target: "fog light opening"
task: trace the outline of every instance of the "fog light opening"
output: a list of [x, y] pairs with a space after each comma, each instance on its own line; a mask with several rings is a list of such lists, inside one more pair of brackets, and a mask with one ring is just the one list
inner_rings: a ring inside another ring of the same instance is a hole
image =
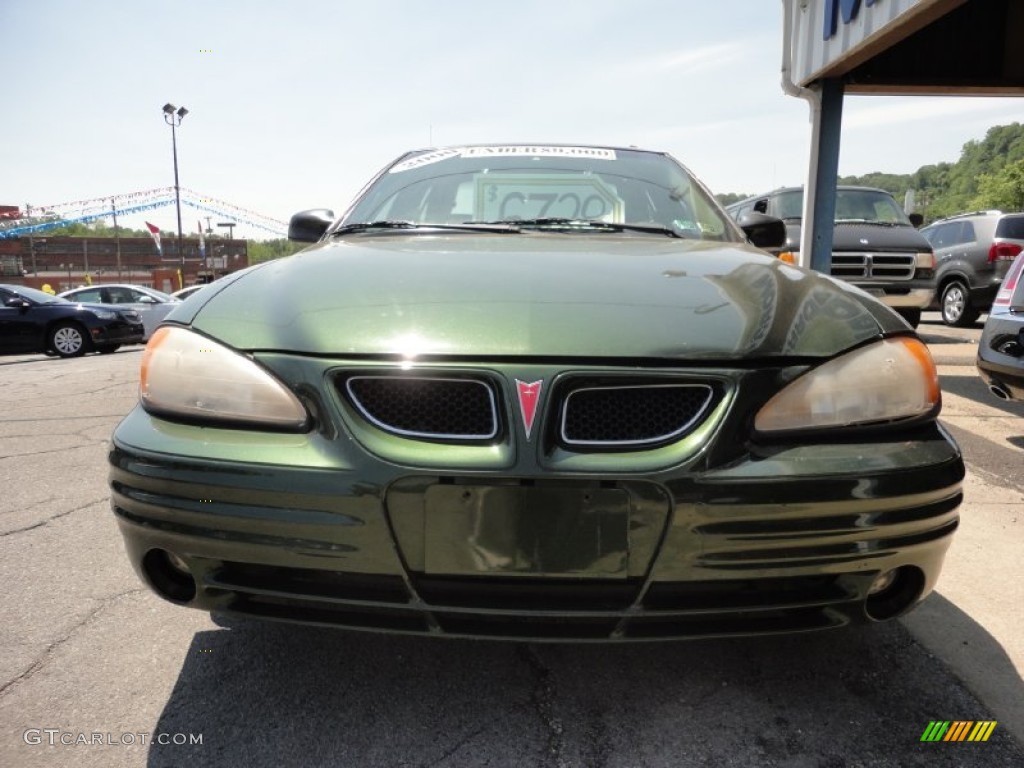
[[890, 620], [905, 612], [916, 603], [924, 589], [924, 574], [920, 569], [910, 566], [904, 566], [878, 575], [870, 588], [865, 605], [865, 610], [869, 618], [878, 621]]
[[142, 564], [145, 573], [151, 585], [160, 596], [175, 603], [187, 603], [196, 596], [196, 583], [187, 564], [180, 556], [161, 549], [152, 549], [144, 556]]

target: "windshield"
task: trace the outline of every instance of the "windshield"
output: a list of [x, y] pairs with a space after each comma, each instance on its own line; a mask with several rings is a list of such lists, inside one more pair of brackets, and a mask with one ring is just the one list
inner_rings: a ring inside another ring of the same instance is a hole
[[682, 166], [666, 155], [641, 151], [584, 147], [515, 145], [509, 146], [477, 146], [421, 151], [404, 156], [375, 179], [340, 222], [341, 227], [377, 222], [425, 224], [506, 223], [528, 226], [565, 228], [567, 224], [651, 225], [681, 236], [718, 241], [740, 241], [744, 239], [712, 197]]
[[838, 190], [836, 201], [835, 221], [863, 221], [912, 226], [906, 214], [891, 196], [883, 192], [871, 190]]
[[172, 302], [179, 301], [179, 299], [156, 289], [151, 288], [147, 288], [145, 293], [157, 299], [161, 302]]
[[30, 287], [19, 286], [16, 290], [16, 293], [27, 299], [40, 304], [63, 304], [72, 303], [67, 300]]
[[[864, 189], [838, 189], [836, 195], [835, 222], [864, 222], [913, 226], [906, 214], [891, 195], [880, 190]], [[785, 219], [798, 219], [802, 217], [803, 197], [802, 189], [779, 193], [776, 202], [776, 215]]]

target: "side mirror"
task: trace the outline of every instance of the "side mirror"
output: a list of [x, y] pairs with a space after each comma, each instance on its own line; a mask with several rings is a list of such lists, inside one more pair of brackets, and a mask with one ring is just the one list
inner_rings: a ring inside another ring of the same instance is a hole
[[913, 212], [908, 215], [909, 219], [911, 223], [914, 227], [919, 229], [922, 225], [924, 221], [923, 215], [918, 212]]
[[147, 295], [143, 295], [138, 299], [138, 303], [147, 304], [155, 304], [160, 303], [156, 299], [152, 297]]
[[782, 219], [757, 212], [748, 212], [739, 217], [737, 223], [747, 236], [749, 242], [757, 247], [767, 249], [780, 248], [785, 244], [787, 237], [786, 226]]
[[11, 296], [4, 299], [4, 306], [11, 308], [24, 309], [31, 307], [30, 302], [23, 298], [15, 296]]
[[288, 239], [297, 242], [317, 242], [323, 235], [334, 220], [334, 212], [328, 209], [311, 209], [297, 213], [291, 217], [288, 230]]

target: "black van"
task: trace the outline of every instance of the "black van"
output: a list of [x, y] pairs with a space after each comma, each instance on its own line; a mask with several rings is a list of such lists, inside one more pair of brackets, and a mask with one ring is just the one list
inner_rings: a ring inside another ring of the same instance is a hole
[[[935, 258], [931, 244], [915, 227], [891, 194], [883, 190], [865, 187], [839, 186], [836, 193], [836, 210], [830, 275], [853, 284], [877, 297], [896, 311], [914, 327], [918, 325], [922, 310], [929, 306], [935, 295]], [[803, 197], [803, 187], [788, 187], [751, 197], [726, 207], [727, 211], [736, 222], [746, 213], [759, 212], [783, 219], [787, 228], [787, 243], [777, 252], [780, 258], [796, 264], [800, 246]]]

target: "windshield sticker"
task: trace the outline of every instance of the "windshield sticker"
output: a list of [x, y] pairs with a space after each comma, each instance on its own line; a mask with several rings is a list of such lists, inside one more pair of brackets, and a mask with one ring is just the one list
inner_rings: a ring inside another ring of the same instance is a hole
[[460, 150], [457, 148], [446, 149], [433, 151], [410, 158], [396, 164], [389, 169], [387, 173], [395, 173], [417, 168], [460, 155]]
[[624, 220], [624, 202], [600, 177], [563, 174], [510, 174], [489, 173], [478, 175], [475, 180], [474, 216], [479, 221], [510, 221], [541, 218], [560, 218], [574, 220], [595, 220], [620, 223]]
[[616, 154], [614, 150], [604, 148], [564, 146], [500, 145], [490, 146], [456, 147], [432, 151], [401, 161], [390, 168], [387, 173], [397, 173], [415, 169], [455, 157], [557, 157], [599, 160], [616, 160]]
[[604, 148], [561, 146], [512, 146], [485, 146], [464, 148], [461, 152], [461, 157], [512, 156], [574, 157], [591, 159], [610, 160], [616, 160], [616, 151]]

